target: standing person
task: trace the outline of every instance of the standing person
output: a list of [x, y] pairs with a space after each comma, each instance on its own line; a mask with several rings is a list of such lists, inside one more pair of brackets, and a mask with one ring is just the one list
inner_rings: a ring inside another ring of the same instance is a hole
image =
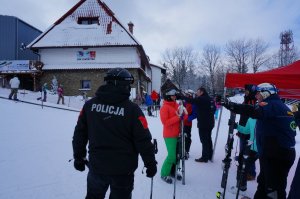
[[15, 75], [9, 82], [11, 88], [11, 92], [8, 98], [11, 100], [13, 96], [14, 101], [15, 100], [18, 101], [17, 96], [18, 90], [20, 83], [20, 82], [17, 76]]
[[145, 99], [145, 103], [147, 107], [148, 116], [152, 116], [152, 110], [153, 102], [150, 96], [150, 95], [147, 94], [147, 92], [144, 92]]
[[[250, 137], [250, 134], [244, 134], [239, 131], [238, 131], [237, 135], [239, 138], [239, 154], [237, 158], [239, 165], [237, 171], [237, 176], [239, 176], [242, 168], [243, 155], [245, 151], [246, 144]], [[246, 84], [245, 86], [244, 99], [243, 104], [254, 105], [255, 105], [257, 100], [256, 101], [255, 95], [256, 91], [255, 90], [256, 86], [251, 84]], [[249, 168], [246, 175], [248, 180], [255, 180], [256, 176], [256, 169], [255, 164], [251, 164], [253, 165], [249, 165]], [[244, 126], [246, 126], [249, 116], [245, 114], [241, 114], [240, 116], [239, 125]]]
[[256, 87], [257, 92], [255, 96], [258, 101], [258, 105], [256, 107], [247, 105], [228, 102], [224, 103], [224, 106], [228, 109], [238, 114], [242, 113], [257, 119], [256, 128], [256, 136], [260, 167], [260, 172], [257, 179], [258, 185], [254, 198], [255, 199], [286, 199], [286, 192], [287, 178], [289, 171], [295, 160], [295, 143], [296, 127], [293, 115], [291, 111], [279, 98], [275, 85], [268, 83], [262, 83]]
[[197, 128], [198, 126], [200, 140], [202, 144], [202, 156], [194, 161], [198, 162], [200, 162], [207, 163], [209, 159], [210, 160], [211, 160], [213, 151], [212, 146], [212, 139], [211, 137], [215, 122], [214, 115], [215, 109], [215, 105], [214, 101], [208, 94], [205, 88], [204, 87], [200, 87], [197, 91], [196, 95], [198, 96], [195, 98], [190, 98], [186, 97], [181, 94], [178, 94], [181, 98], [190, 103], [191, 103], [197, 107]]
[[58, 99], [57, 104], [61, 103], [60, 102], [61, 99], [62, 101], [63, 106], [64, 104], [64, 92], [62, 84], [61, 83], [57, 89], [58, 97]]
[[46, 102], [47, 100], [47, 92], [48, 86], [47, 88], [47, 83], [44, 83], [42, 87], [43, 97], [43, 102]]
[[[257, 151], [257, 147], [255, 135], [256, 121], [257, 120], [250, 117], [249, 117], [245, 126], [240, 125], [236, 124], [235, 126], [238, 131], [239, 132], [246, 135], [250, 135], [249, 141], [248, 139], [247, 142], [244, 147], [248, 147], [246, 146], [250, 144], [248, 143], [250, 140], [251, 145], [250, 147], [250, 151], [249, 151], [246, 149], [244, 149], [245, 153], [248, 157], [245, 161], [245, 165], [244, 172], [243, 176], [239, 176], [243, 174], [242, 173], [241, 171], [237, 173], [237, 183], [239, 183], [240, 178], [241, 180], [240, 185], [237, 184], [237, 187], [240, 186], [240, 190], [242, 191], [246, 191], [247, 189], [247, 175], [252, 168], [253, 164], [255, 165], [255, 162], [258, 158]], [[239, 166], [242, 167], [243, 165], [242, 161]]]
[[[179, 112], [179, 106], [176, 101], [176, 91], [175, 89], [171, 89], [164, 94], [164, 99], [163, 104], [160, 110], [160, 118], [163, 125], [163, 135], [167, 150], [168, 154], [162, 166], [161, 171], [161, 179], [166, 182], [170, 184], [173, 182], [172, 178], [170, 177], [175, 176], [175, 172], [178, 172], [174, 169], [176, 162], [176, 154], [177, 142], [180, 131], [180, 122], [182, 113]], [[177, 174], [177, 178], [181, 178], [181, 176]]]
[[154, 89], [151, 93], [151, 98], [153, 102], [154, 108], [155, 111], [157, 106], [158, 106], [158, 101], [159, 95]]
[[[87, 101], [80, 113], [74, 133], [73, 139], [74, 165], [75, 169], [81, 171], [85, 171], [85, 163], [89, 165], [89, 170], [87, 180], [87, 192], [86, 199], [104, 198], [109, 186], [110, 188], [110, 199], [118, 199], [122, 198], [127, 199], [131, 198], [134, 182], [134, 173], [138, 165], [138, 155], [140, 154], [145, 165], [147, 176], [151, 178], [155, 175], [157, 170], [155, 156], [154, 146], [151, 142], [152, 137], [148, 127], [147, 121], [138, 105], [129, 100], [131, 85], [134, 80], [132, 75], [126, 69], [116, 68], [108, 71], [104, 79], [106, 84], [99, 87], [96, 92], [95, 97]], [[88, 142], [89, 160], [88, 164], [86, 158], [87, 152], [86, 147]]]
[[[184, 120], [184, 125], [183, 130], [186, 136], [185, 137], [185, 150], [186, 154], [185, 155], [185, 159], [187, 159], [189, 158], [189, 154], [190, 148], [192, 142], [191, 138], [192, 122], [193, 121], [189, 121], [188, 118]], [[184, 105], [187, 111], [189, 118], [192, 114], [192, 104], [188, 102], [184, 102]], [[193, 99], [194, 91], [190, 89], [186, 91], [186, 96]]]

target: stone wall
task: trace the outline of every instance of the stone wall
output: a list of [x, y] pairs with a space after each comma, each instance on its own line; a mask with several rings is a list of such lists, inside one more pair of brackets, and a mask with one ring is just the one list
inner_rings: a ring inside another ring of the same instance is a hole
[[[44, 72], [42, 76], [40, 81], [40, 85], [42, 85], [46, 82], [48, 85], [48, 89], [51, 90], [51, 88], [52, 80], [55, 76], [58, 82], [58, 84], [62, 84], [64, 89], [64, 94], [67, 96], [71, 96], [82, 95], [83, 91], [80, 91], [81, 87], [81, 80], [90, 80], [91, 82], [91, 89], [87, 91], [86, 91], [88, 96], [90, 97], [94, 96], [95, 93], [99, 86], [104, 84], [104, 78], [106, 74], [107, 70], [102, 69], [104, 70], [60, 70], [42, 71]], [[144, 75], [140, 74], [142, 73], [136, 69], [129, 69], [129, 71], [134, 77], [135, 81], [133, 85], [131, 86], [137, 88], [138, 83], [137, 83], [140, 78], [141, 85], [145, 85], [147, 84]]]

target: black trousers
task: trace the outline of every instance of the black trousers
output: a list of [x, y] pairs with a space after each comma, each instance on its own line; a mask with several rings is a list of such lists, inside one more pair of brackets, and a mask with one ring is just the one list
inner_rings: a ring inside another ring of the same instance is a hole
[[192, 126], [184, 126], [184, 130], [183, 128], [185, 135], [186, 133], [185, 142], [185, 151], [188, 152], [190, 151], [191, 141], [192, 143], [191, 136], [191, 132]]
[[260, 167], [260, 172], [257, 181], [258, 185], [257, 190], [254, 196], [254, 199], [270, 199], [275, 198], [270, 195], [274, 194], [277, 195], [276, 199], [286, 199], [286, 191], [285, 191], [287, 184], [287, 177], [290, 169], [294, 162], [295, 158], [295, 150], [280, 149], [282, 150], [279, 153], [278, 157], [272, 156], [271, 158], [270, 156], [264, 157], [266, 156], [259, 157]]
[[212, 148], [212, 140], [211, 135], [212, 133], [212, 129], [201, 129], [203, 128], [199, 129], [199, 134], [200, 140], [202, 144], [202, 159], [206, 160], [210, 160], [212, 156], [213, 149]]
[[134, 176], [133, 174], [127, 175], [108, 175], [96, 174], [90, 171], [89, 171], [87, 179], [87, 194], [85, 199], [104, 199], [107, 191], [110, 186], [110, 194], [109, 199], [131, 199], [134, 182]]

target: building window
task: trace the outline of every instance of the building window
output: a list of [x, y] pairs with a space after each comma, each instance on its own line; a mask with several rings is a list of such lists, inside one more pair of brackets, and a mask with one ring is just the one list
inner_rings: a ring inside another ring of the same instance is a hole
[[81, 80], [81, 89], [84, 90], [90, 90], [91, 88], [91, 80]]
[[97, 17], [79, 17], [78, 20], [78, 24], [90, 25], [91, 24], [98, 24], [99, 26], [99, 18]]

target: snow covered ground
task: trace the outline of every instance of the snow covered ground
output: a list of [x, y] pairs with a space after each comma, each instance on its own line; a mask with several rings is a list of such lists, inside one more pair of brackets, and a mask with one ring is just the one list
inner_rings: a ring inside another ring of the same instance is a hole
[[[77, 119], [79, 113], [69, 111], [37, 106], [8, 100], [0, 98], [0, 199], [75, 199], [81, 199], [85, 197], [86, 189], [86, 179], [87, 171], [81, 172], [76, 171], [73, 167], [73, 162], [68, 162], [72, 157], [72, 147], [71, 143], [74, 129]], [[179, 181], [176, 187], [176, 199], [211, 199], [216, 198], [216, 191], [222, 191], [220, 184], [222, 173], [221, 162], [225, 155], [224, 150], [225, 143], [227, 138], [229, 111], [223, 109], [220, 131], [214, 161], [206, 164], [194, 162], [194, 159], [200, 157], [201, 151], [201, 146], [196, 125], [196, 121], [194, 121], [192, 131], [192, 143], [190, 155], [190, 159], [186, 161], [186, 185], [182, 185]], [[157, 139], [158, 143], [158, 153], [156, 157], [158, 164], [159, 171], [166, 155], [166, 148], [163, 141], [162, 134], [162, 126], [159, 117], [147, 117], [149, 127], [153, 137]], [[135, 185], [133, 193], [133, 199], [142, 199], [150, 197], [150, 192], [151, 180], [142, 174], [143, 164], [140, 160], [139, 167], [135, 173]], [[154, 178], [153, 198], [162, 199], [173, 198], [173, 186], [161, 181], [159, 172]], [[65, 97], [66, 105], [56, 105], [57, 95], [48, 95], [48, 101], [44, 104], [62, 107], [71, 107], [79, 110], [84, 103], [81, 97]], [[34, 92], [26, 91], [25, 94], [20, 94], [24, 91], [20, 90], [19, 93], [19, 99], [36, 103], [41, 103], [35, 99], [40, 96], [39, 92]], [[293, 177], [300, 150], [300, 137], [298, 130], [296, 140], [297, 158], [290, 172], [287, 190], [288, 191]], [[234, 161], [231, 166], [228, 181], [228, 187], [235, 185], [236, 167]], [[252, 197], [256, 189], [256, 182], [252, 181], [248, 183], [247, 194]], [[7, 98], [10, 90], [0, 88], [0, 97]], [[235, 139], [232, 157], [237, 153], [237, 139]], [[226, 198], [230, 199], [235, 198], [235, 196], [228, 193]], [[242, 96], [234, 97], [233, 101], [240, 101]], [[216, 128], [213, 131], [213, 140], [214, 140]], [[259, 170], [259, 166], [257, 161], [257, 173]]]

